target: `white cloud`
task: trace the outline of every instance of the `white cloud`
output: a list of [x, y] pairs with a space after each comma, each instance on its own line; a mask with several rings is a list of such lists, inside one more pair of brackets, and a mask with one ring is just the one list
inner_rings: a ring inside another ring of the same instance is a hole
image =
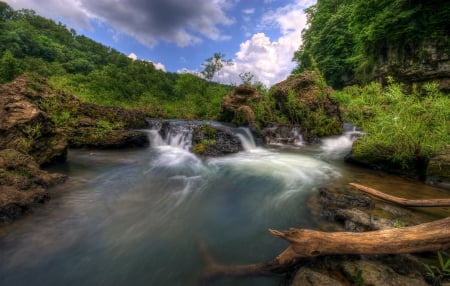
[[245, 14], [254, 14], [255, 12], [255, 8], [250, 8], [248, 9], [244, 9], [243, 12]]
[[137, 60], [137, 55], [135, 53], [131, 53], [128, 55], [128, 59], [129, 58], [133, 60]]
[[285, 79], [291, 72], [295, 65], [292, 61], [293, 54], [299, 47], [301, 43], [301, 31], [306, 25], [306, 16], [303, 11], [313, 1], [298, 1], [295, 3], [281, 7], [274, 11], [268, 11], [262, 18], [261, 29], [268, 28], [277, 28], [281, 35], [276, 39], [271, 39], [265, 32], [260, 32], [252, 35], [250, 39], [240, 44], [240, 48], [233, 60], [235, 65], [225, 67], [222, 73], [217, 78], [222, 82], [240, 83], [239, 73], [244, 72], [250, 72], [255, 76], [254, 80], [259, 81], [268, 86], [270, 86]]
[[165, 64], [159, 63], [161, 62], [155, 63], [152, 62], [156, 69], [159, 70], [166, 71], [166, 69], [164, 65]]

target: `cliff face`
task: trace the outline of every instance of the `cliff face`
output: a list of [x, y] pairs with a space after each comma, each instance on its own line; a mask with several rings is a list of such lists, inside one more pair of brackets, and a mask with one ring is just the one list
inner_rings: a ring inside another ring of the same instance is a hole
[[450, 91], [450, 48], [450, 42], [448, 38], [444, 38], [439, 42], [427, 42], [417, 46], [409, 45], [405, 44], [402, 48], [395, 48], [387, 47], [382, 50], [377, 61], [377, 77], [383, 79], [389, 75], [393, 76], [397, 81], [408, 83], [421, 83], [433, 81], [438, 83], [441, 90], [448, 92]]

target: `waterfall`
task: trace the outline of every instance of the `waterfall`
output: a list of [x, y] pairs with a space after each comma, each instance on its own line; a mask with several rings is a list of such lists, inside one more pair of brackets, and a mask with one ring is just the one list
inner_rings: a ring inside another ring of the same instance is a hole
[[[152, 128], [149, 132], [151, 145], [155, 147], [160, 146], [169, 146], [186, 150], [189, 150], [192, 146], [193, 126], [190, 124], [182, 124], [182, 122], [175, 122], [165, 121], [164, 123], [156, 122], [152, 122]], [[164, 127], [163, 134], [161, 134], [161, 130], [164, 124], [168, 124]]]
[[328, 158], [335, 160], [344, 158], [351, 150], [353, 142], [359, 137], [363, 136], [364, 133], [356, 130], [355, 126], [346, 126], [348, 127], [343, 129], [346, 130], [343, 134], [339, 136], [322, 139], [322, 144], [321, 146], [322, 154]]
[[239, 127], [238, 129], [237, 127], [235, 134], [239, 139], [241, 142], [242, 146], [245, 151], [248, 151], [256, 149], [256, 145], [254, 139], [254, 138], [249, 128]]

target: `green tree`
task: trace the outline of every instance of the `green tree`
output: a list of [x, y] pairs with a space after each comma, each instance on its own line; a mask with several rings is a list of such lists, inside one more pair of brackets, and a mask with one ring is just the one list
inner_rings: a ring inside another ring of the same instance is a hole
[[225, 66], [233, 65], [233, 63], [231, 59], [227, 60], [225, 59], [225, 55], [220, 53], [214, 53], [213, 57], [208, 58], [202, 65], [203, 69], [201, 73], [208, 81], [212, 81], [212, 80], [216, 74], [217, 75], [223, 68]]
[[21, 73], [20, 64], [19, 62], [9, 50], [6, 50], [3, 54], [1, 59], [0, 60], [0, 82], [7, 82], [12, 80], [16, 77]]

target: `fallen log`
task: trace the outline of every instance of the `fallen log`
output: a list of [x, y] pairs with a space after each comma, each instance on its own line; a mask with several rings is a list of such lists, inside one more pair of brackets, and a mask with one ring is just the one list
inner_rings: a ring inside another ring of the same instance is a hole
[[355, 183], [348, 183], [351, 185], [361, 191], [379, 198], [407, 207], [441, 207], [450, 206], [450, 199], [445, 198], [439, 199], [421, 199], [413, 200], [402, 198], [396, 197], [379, 191], [375, 189], [371, 188]]
[[[206, 263], [205, 278], [211, 279], [223, 276], [229, 277], [259, 275], [275, 274], [289, 271], [303, 259], [327, 255], [354, 254], [368, 255], [375, 254], [401, 254], [431, 251], [438, 251], [450, 249], [450, 217], [409, 227], [395, 228], [358, 233], [348, 232], [326, 232], [304, 229], [292, 228], [286, 231], [281, 231], [269, 229], [270, 234], [290, 242], [289, 246], [275, 258], [265, 262], [252, 264], [230, 266], [218, 264], [212, 257], [204, 244], [201, 248], [204, 254]], [[434, 204], [423, 204], [420, 206], [430, 206]], [[392, 196], [387, 196], [391, 202]]]

